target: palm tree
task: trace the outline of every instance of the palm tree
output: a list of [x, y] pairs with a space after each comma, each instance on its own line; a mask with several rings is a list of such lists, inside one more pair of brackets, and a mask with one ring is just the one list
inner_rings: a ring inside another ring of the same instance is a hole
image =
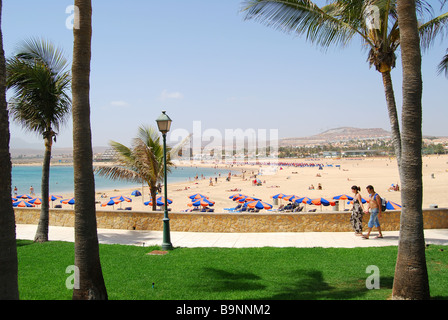
[[425, 242], [423, 230], [422, 196], [423, 192], [422, 173], [422, 157], [421, 150], [422, 132], [421, 128], [422, 120], [422, 85], [420, 40], [416, 12], [415, 1], [399, 0], [397, 4], [397, 10], [401, 36], [403, 76], [402, 138], [402, 165], [401, 170], [402, 200], [403, 206], [401, 215], [399, 245], [393, 287], [393, 299], [429, 299], [430, 295], [425, 253]]
[[45, 150], [42, 173], [42, 202], [40, 219], [34, 241], [41, 242], [48, 241], [49, 209], [49, 177], [52, 145], [60, 128], [66, 121], [69, 116], [71, 107], [71, 100], [67, 92], [70, 87], [70, 72], [66, 70], [68, 65], [61, 50], [54, 47], [49, 41], [35, 39], [31, 39], [24, 42], [19, 49], [17, 55], [7, 60], [7, 87], [14, 90], [14, 94], [9, 104], [11, 114], [14, 120], [18, 122], [27, 130], [38, 134], [44, 138]]
[[[428, 298], [429, 294], [424, 245], [422, 214], [421, 147], [421, 101], [422, 89], [421, 78], [420, 31], [422, 44], [430, 43], [446, 24], [448, 19], [447, 13], [418, 26], [417, 15], [423, 16], [432, 12], [432, 8], [427, 1], [401, 1], [398, 10], [396, 1], [373, 0], [369, 1], [339, 0], [320, 8], [310, 1], [304, 0], [247, 0], [246, 19], [257, 19], [269, 25], [290, 32], [305, 34], [309, 40], [324, 47], [334, 44], [346, 44], [356, 35], [360, 36], [364, 43], [370, 48], [368, 60], [382, 75], [396, 155], [403, 187], [402, 194], [403, 209], [401, 218], [400, 245], [396, 269], [396, 284], [394, 281], [394, 298]], [[395, 66], [395, 50], [403, 44], [403, 105], [402, 116], [403, 134], [400, 133], [390, 72]], [[376, 9], [375, 21], [366, 20], [366, 14]], [[448, 1], [442, 0], [442, 7]], [[399, 15], [403, 21], [399, 21]]]
[[[368, 59], [370, 66], [374, 66], [382, 76], [392, 134], [392, 138], [399, 168], [401, 164], [401, 138], [397, 110], [390, 71], [395, 67], [396, 57], [395, 53], [400, 44], [400, 34], [396, 8], [396, 1], [372, 0], [368, 1], [350, 0], [337, 0], [321, 8], [309, 0], [245, 0], [243, 8], [246, 20], [253, 19], [274, 28], [290, 33], [301, 35], [306, 35], [307, 40], [320, 46], [327, 48], [332, 45], [346, 45], [357, 35], [369, 50]], [[426, 1], [417, 1], [417, 10], [421, 17], [432, 12], [432, 6]], [[375, 8], [375, 22], [369, 19], [372, 8]], [[446, 22], [444, 15], [431, 20], [438, 20], [442, 24]]]
[[0, 0], [0, 168], [0, 201], [2, 204], [0, 208], [0, 300], [15, 300], [19, 299], [18, 282], [18, 266], [16, 242], [15, 227], [15, 219], [10, 196], [11, 194], [11, 162], [9, 150], [9, 141], [10, 137], [8, 116], [6, 98], [6, 70], [1, 26], [2, 6], [2, 0]]
[[78, 9], [75, 14], [75, 19], [79, 20], [78, 28], [73, 28], [74, 36], [73, 61], [72, 69], [73, 127], [74, 179], [76, 204], [75, 209], [75, 264], [79, 271], [79, 288], [74, 287], [73, 300], [107, 300], [108, 298], [101, 267], [99, 252], [95, 204], [95, 186], [93, 170], [93, 158], [91, 138], [89, 92], [90, 94], [90, 72], [92, 25], [92, 9], [91, 0], [75, 0], [75, 5]]
[[[163, 145], [157, 130], [151, 127], [141, 126], [138, 130], [138, 135], [134, 140], [131, 148], [114, 141], [110, 142], [111, 147], [116, 151], [118, 164], [115, 164], [95, 167], [95, 172], [102, 176], [117, 180], [124, 180], [137, 183], [145, 181], [149, 187], [152, 200], [152, 209], [156, 211], [156, 196], [158, 183], [162, 182], [164, 176], [163, 153]], [[177, 153], [181, 145], [174, 148], [167, 147], [167, 171], [168, 173], [173, 165], [171, 160]]]

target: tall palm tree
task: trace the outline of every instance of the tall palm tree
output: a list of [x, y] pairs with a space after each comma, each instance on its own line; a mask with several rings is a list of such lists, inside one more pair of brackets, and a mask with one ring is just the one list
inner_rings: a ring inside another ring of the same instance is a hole
[[[325, 6], [319, 7], [314, 2], [307, 0], [243, 0], [243, 10], [246, 20], [255, 20], [274, 28], [290, 33], [306, 36], [307, 40], [320, 46], [327, 48], [332, 45], [346, 45], [357, 35], [369, 50], [368, 59], [370, 66], [374, 66], [382, 76], [394, 147], [399, 169], [401, 165], [401, 138], [397, 111], [391, 75], [391, 71], [395, 66], [396, 57], [395, 53], [400, 44], [400, 34], [396, 9], [396, 1], [374, 0], [336, 0]], [[423, 18], [432, 12], [432, 8], [428, 1], [416, 0], [418, 14]], [[377, 10], [374, 23], [369, 18], [369, 14], [373, 7]], [[446, 23], [446, 19], [437, 17], [441, 24]]]
[[[163, 146], [158, 131], [151, 127], [141, 126], [138, 130], [138, 135], [134, 140], [131, 148], [114, 141], [110, 142], [111, 147], [116, 151], [118, 164], [99, 166], [95, 167], [95, 172], [102, 176], [117, 180], [124, 180], [138, 183], [144, 181], [149, 185], [152, 201], [152, 209], [156, 211], [156, 196], [158, 183], [162, 182], [164, 175], [163, 152]], [[171, 160], [178, 151], [180, 146], [173, 148], [167, 147], [167, 171], [168, 173], [173, 165]]]
[[75, 0], [74, 4], [78, 9], [75, 14], [75, 19], [79, 20], [78, 28], [73, 28], [74, 36], [73, 61], [72, 68], [73, 130], [74, 174], [75, 196], [76, 201], [75, 212], [75, 263], [79, 271], [79, 288], [74, 287], [73, 300], [104, 300], [108, 298], [101, 267], [98, 240], [95, 204], [95, 184], [93, 170], [93, 158], [91, 138], [90, 113], [90, 103], [89, 99], [90, 87], [90, 72], [92, 25], [92, 9], [91, 0]]
[[11, 162], [9, 150], [9, 141], [10, 137], [8, 116], [6, 98], [6, 71], [2, 32], [1, 27], [2, 5], [2, 0], [0, 0], [0, 169], [0, 201], [2, 204], [0, 207], [0, 300], [15, 300], [19, 299], [18, 282], [18, 265], [16, 244], [15, 223], [15, 219], [10, 196], [11, 194]]
[[[419, 31], [422, 35], [422, 43], [431, 42], [438, 33], [433, 30], [440, 30], [448, 21], [448, 15], [444, 14], [418, 26], [417, 15], [423, 16], [433, 11], [429, 2], [418, 0], [402, 0], [397, 9], [397, 1], [372, 0], [368, 1], [346, 0], [339, 0], [321, 8], [315, 5], [312, 1], [302, 0], [247, 0], [245, 11], [247, 11], [246, 19], [256, 19], [271, 26], [290, 32], [307, 35], [307, 39], [324, 47], [334, 44], [347, 44], [355, 35], [359, 35], [364, 42], [370, 48], [368, 60], [382, 75], [396, 155], [403, 187], [402, 194], [403, 211], [401, 217], [400, 242], [396, 270], [396, 283], [394, 283], [394, 297], [399, 298], [428, 298], [429, 294], [424, 245], [422, 211], [421, 122], [421, 98], [422, 94], [420, 40]], [[395, 51], [403, 43], [403, 100], [402, 118], [403, 132], [401, 137], [398, 123], [398, 119], [390, 72], [395, 66]], [[368, 23], [367, 16], [373, 5], [377, 11], [373, 26]], [[448, 1], [442, 0], [442, 6]]]
[[27, 130], [38, 134], [43, 137], [45, 145], [45, 151], [42, 172], [42, 202], [40, 219], [34, 241], [41, 242], [48, 241], [49, 209], [49, 177], [52, 145], [60, 128], [68, 119], [71, 107], [71, 101], [68, 91], [70, 87], [70, 73], [67, 69], [68, 64], [61, 50], [56, 48], [48, 41], [36, 39], [31, 39], [24, 42], [20, 47], [17, 54], [7, 61], [7, 87], [13, 90], [14, 94], [9, 104], [11, 114], [14, 120], [18, 122]]
[[422, 173], [422, 157], [421, 150], [422, 132], [421, 128], [422, 120], [422, 85], [420, 40], [417, 21], [415, 1], [403, 0], [398, 0], [397, 10], [401, 36], [403, 76], [402, 136], [402, 166], [401, 170], [402, 200], [403, 206], [401, 215], [399, 245], [393, 287], [393, 299], [429, 299], [430, 295], [425, 253], [425, 243], [423, 229], [422, 196], [423, 192]]

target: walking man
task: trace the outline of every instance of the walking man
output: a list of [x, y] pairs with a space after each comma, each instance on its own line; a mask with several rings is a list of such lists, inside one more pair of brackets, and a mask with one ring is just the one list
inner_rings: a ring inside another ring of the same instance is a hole
[[[370, 209], [370, 218], [368, 224], [368, 230], [367, 234], [362, 236], [365, 239], [369, 239], [370, 233], [374, 225], [378, 230], [379, 234], [374, 238], [383, 238], [383, 237], [378, 217], [381, 218], [382, 208], [381, 202], [381, 198], [374, 190], [373, 186], [369, 185], [366, 188], [369, 194], [369, 200], [368, 209]], [[366, 210], [365, 213], [369, 213]]]

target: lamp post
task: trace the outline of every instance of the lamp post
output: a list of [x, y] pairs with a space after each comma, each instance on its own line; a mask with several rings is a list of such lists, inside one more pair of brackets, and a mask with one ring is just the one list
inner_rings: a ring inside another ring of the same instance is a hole
[[169, 132], [172, 121], [166, 114], [166, 111], [162, 111], [162, 115], [156, 120], [159, 131], [162, 133], [163, 141], [163, 146], [164, 168], [164, 207], [163, 230], [163, 237], [162, 250], [172, 250], [173, 248], [170, 238], [170, 231], [168, 214], [167, 201], [167, 181], [166, 158], [166, 134]]

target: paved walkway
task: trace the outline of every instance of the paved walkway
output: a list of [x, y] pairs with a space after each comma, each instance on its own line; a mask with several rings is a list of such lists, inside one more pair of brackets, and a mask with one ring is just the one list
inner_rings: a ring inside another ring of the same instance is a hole
[[[170, 232], [171, 242], [174, 247], [226, 247], [233, 248], [256, 247], [337, 247], [342, 248], [365, 247], [398, 246], [399, 231], [383, 231], [384, 239], [374, 239], [377, 233], [372, 231], [370, 239], [365, 240], [351, 232], [323, 232], [287, 233], [210, 233], [188, 232]], [[98, 229], [99, 242], [106, 244], [117, 244], [143, 246], [162, 245], [162, 231], [140, 231], [108, 229]], [[50, 226], [49, 231], [49, 241], [61, 241], [74, 242], [74, 228]], [[426, 244], [448, 245], [448, 229], [428, 229], [424, 231]], [[37, 227], [36, 225], [16, 225], [16, 239], [33, 240]]]

